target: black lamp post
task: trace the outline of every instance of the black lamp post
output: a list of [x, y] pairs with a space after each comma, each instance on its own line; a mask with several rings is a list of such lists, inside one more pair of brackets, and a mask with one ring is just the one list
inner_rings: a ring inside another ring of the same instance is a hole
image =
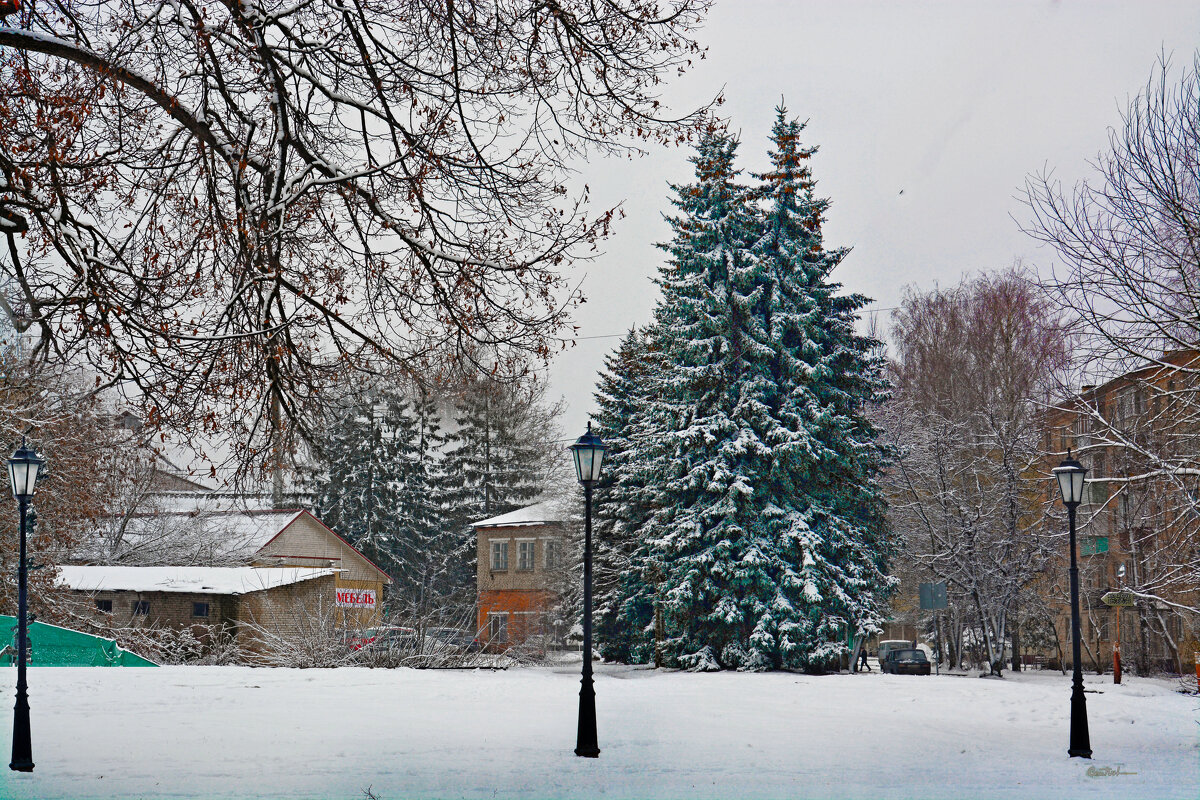
[[1068, 458], [1052, 471], [1058, 480], [1063, 501], [1069, 513], [1070, 582], [1073, 670], [1069, 756], [1091, 758], [1092, 754], [1089, 735], [1081, 666], [1080, 608], [1079, 604], [1076, 535], [1076, 510], [1082, 499], [1084, 479], [1088, 470], [1068, 452]]
[[590, 421], [587, 432], [571, 447], [578, 478], [584, 489], [585, 501], [584, 595], [583, 600], [583, 661], [577, 735], [577, 745], [575, 752], [576, 756], [595, 758], [599, 755], [596, 726], [595, 696], [592, 673], [592, 637], [591, 624], [592, 590], [591, 511], [592, 488], [599, 479], [604, 454], [607, 448], [600, 439], [592, 433]]
[[27, 580], [28, 564], [26, 552], [26, 522], [28, 505], [34, 494], [39, 470], [45, 462], [32, 448], [27, 447], [24, 441], [8, 461], [12, 491], [19, 505], [20, 521], [18, 581], [18, 627], [16, 703], [14, 709], [11, 770], [29, 772], [34, 768], [31, 750], [29, 708], [27, 696], [26, 664], [28, 653], [27, 622]]

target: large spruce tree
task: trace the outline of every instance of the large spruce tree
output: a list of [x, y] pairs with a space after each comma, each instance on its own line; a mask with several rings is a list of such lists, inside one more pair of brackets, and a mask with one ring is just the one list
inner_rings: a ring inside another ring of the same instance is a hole
[[[653, 589], [641, 581], [642, 566], [638, 556], [639, 530], [649, 517], [652, 502], [644, 469], [646, 453], [637, 446], [638, 428], [644, 419], [642, 414], [654, 391], [656, 370], [660, 369], [647, 347], [648, 332], [631, 329], [614, 352], [607, 357], [595, 394], [598, 409], [594, 419], [596, 430], [607, 446], [604, 468], [597, 491], [603, 502], [596, 505], [595, 568], [595, 587], [598, 645], [605, 658], [622, 661], [645, 660], [649, 651], [641, 631], [655, 621]], [[651, 579], [662, 577], [656, 572]]]
[[[695, 157], [696, 183], [677, 187], [668, 262], [660, 270], [661, 299], [641, 350], [643, 362], [657, 367], [632, 390], [624, 389], [614, 360], [601, 387], [602, 430], [615, 444], [608, 492], [614, 495], [612, 530], [626, 539], [631, 561], [606, 608], [622, 613], [631, 642], [617, 647], [638, 660], [658, 646], [667, 662], [693, 668], [821, 668], [846, 651], [846, 634], [877, 629], [887, 588], [881, 501], [872, 481], [883, 457], [863, 409], [882, 389], [874, 342], [854, 334], [853, 321], [864, 298], [839, 296], [827, 276], [845, 252], [824, 250], [819, 227], [826, 203], [814, 198], [797, 125], [781, 109], [773, 134], [772, 168], [755, 187], [743, 184], [735, 167], [737, 141], [718, 129], [702, 139]], [[656, 645], [647, 615], [654, 605], [662, 609], [664, 641]]]
[[433, 401], [419, 392], [412, 399], [400, 390], [391, 387], [371, 389], [344, 403], [316, 454], [317, 467], [313, 476], [313, 507], [318, 516], [386, 571], [395, 582], [389, 598], [394, 608], [406, 614], [425, 615], [437, 606], [439, 596], [445, 593], [445, 566], [452, 544], [443, 525], [446, 501], [439, 452], [443, 439]]

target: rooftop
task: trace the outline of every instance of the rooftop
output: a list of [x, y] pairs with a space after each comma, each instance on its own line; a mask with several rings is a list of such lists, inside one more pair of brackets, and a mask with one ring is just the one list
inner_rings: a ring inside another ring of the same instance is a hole
[[531, 505], [503, 514], [472, 523], [475, 528], [508, 526], [512, 527], [537, 525], [551, 523], [564, 523], [571, 519], [564, 500], [555, 498]]
[[327, 568], [194, 567], [175, 566], [157, 567], [102, 566], [61, 566], [58, 584], [70, 589], [84, 591], [114, 591], [243, 594], [301, 582], [334, 574], [338, 570]]

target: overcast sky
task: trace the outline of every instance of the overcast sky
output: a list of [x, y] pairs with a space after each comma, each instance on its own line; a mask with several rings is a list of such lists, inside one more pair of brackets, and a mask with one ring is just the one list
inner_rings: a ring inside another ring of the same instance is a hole
[[[791, 114], [807, 121], [806, 143], [820, 148], [812, 163], [818, 194], [832, 201], [825, 229], [826, 245], [854, 248], [833, 276], [848, 290], [873, 297], [875, 308], [893, 307], [908, 284], [924, 289], [957, 283], [962, 274], [1007, 267], [1017, 258], [1045, 271], [1052, 256], [1020, 232], [1014, 219], [1025, 219], [1020, 197], [1026, 176], [1048, 167], [1067, 185], [1084, 177], [1125, 104], [1143, 88], [1160, 53], [1168, 53], [1176, 66], [1189, 64], [1200, 41], [1200, 3], [1150, 0], [1034, 2], [835, 2], [831, 0], [717, 0], [700, 40], [709, 47], [708, 58], [693, 72], [665, 87], [664, 98], [676, 109], [693, 108], [723, 89], [726, 101], [720, 112], [740, 134], [742, 169], [762, 170], [774, 106], [783, 96]], [[629, 327], [649, 321], [657, 291], [652, 281], [663, 255], [653, 245], [670, 237], [661, 215], [668, 210], [668, 183], [691, 180], [690, 150], [671, 148], [633, 162], [611, 159], [581, 165], [580, 180], [589, 183], [598, 206], [624, 202], [625, 217], [606, 244], [604, 255], [574, 272], [589, 301], [576, 312], [579, 340], [551, 364], [551, 392], [568, 400], [563, 434], [578, 437], [594, 407], [591, 394], [604, 357]]]

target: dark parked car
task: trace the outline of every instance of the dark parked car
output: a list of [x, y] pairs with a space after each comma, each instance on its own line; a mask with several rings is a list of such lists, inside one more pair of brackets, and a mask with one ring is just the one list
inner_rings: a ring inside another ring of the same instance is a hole
[[431, 646], [436, 651], [447, 649], [454, 652], [467, 653], [479, 652], [481, 648], [479, 642], [467, 632], [455, 628], [434, 627], [426, 629], [427, 645]]
[[889, 651], [881, 665], [883, 673], [902, 674], [931, 675], [931, 665], [923, 651], [916, 649], [900, 649]]

